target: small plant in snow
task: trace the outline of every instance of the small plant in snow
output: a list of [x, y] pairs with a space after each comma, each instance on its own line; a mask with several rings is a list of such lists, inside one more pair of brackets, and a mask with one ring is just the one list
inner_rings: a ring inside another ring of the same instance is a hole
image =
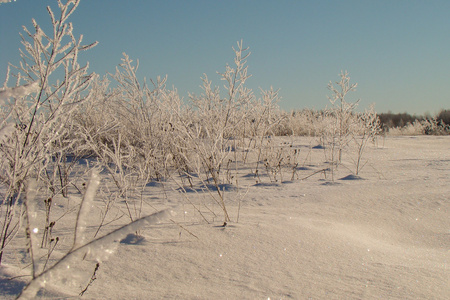
[[325, 117], [326, 127], [321, 136], [323, 146], [325, 147], [324, 151], [327, 159], [330, 164], [330, 170], [332, 175], [332, 179], [334, 182], [334, 172], [342, 161], [342, 156], [344, 148], [347, 147], [350, 142], [355, 131], [355, 127], [357, 123], [356, 115], [354, 111], [358, 104], [359, 100], [355, 102], [348, 102], [346, 98], [350, 92], [355, 91], [357, 84], [350, 84], [350, 77], [348, 76], [348, 72], [340, 72], [340, 81], [336, 82], [337, 86], [336, 88], [331, 82], [328, 84], [328, 88], [333, 94], [328, 98], [332, 106], [325, 111]]
[[380, 121], [372, 105], [370, 108], [365, 110], [364, 113], [360, 114], [358, 118], [361, 128], [353, 134], [353, 141], [355, 142], [356, 146], [355, 174], [358, 175], [361, 170], [367, 162], [363, 162], [362, 157], [368, 143], [374, 140], [379, 133], [381, 132]]
[[226, 64], [225, 73], [219, 73], [221, 80], [225, 81], [226, 97], [221, 97], [219, 87], [211, 88], [211, 82], [206, 75], [202, 79], [204, 92], [201, 96], [190, 95], [191, 101], [196, 113], [198, 122], [193, 123], [180, 120], [183, 125], [181, 133], [184, 139], [188, 141], [188, 147], [194, 151], [195, 161], [199, 162], [205, 173], [205, 183], [211, 180], [215, 188], [219, 199], [218, 202], [224, 214], [224, 225], [230, 220], [225, 204], [224, 197], [225, 190], [221, 189], [222, 179], [222, 170], [231, 152], [230, 141], [238, 136], [239, 129], [243, 124], [248, 113], [247, 106], [254, 98], [252, 91], [245, 87], [245, 82], [250, 76], [247, 72], [246, 59], [249, 57], [248, 48], [243, 48], [243, 42], [241, 41], [236, 49], [234, 47], [235, 57], [235, 68]]

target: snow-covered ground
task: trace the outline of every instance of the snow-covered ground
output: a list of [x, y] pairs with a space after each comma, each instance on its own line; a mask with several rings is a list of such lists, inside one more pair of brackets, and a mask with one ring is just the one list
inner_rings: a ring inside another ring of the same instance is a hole
[[[113, 252], [100, 264], [93, 281], [82, 298], [89, 299], [450, 299], [450, 137], [415, 137], [390, 137], [378, 141], [378, 148], [371, 144], [364, 156], [369, 161], [360, 174], [364, 180], [337, 180], [333, 183], [320, 172], [306, 179], [290, 181], [291, 176], [287, 170], [281, 183], [271, 183], [266, 175], [257, 185], [255, 177], [247, 176], [249, 169], [239, 169], [239, 187], [229, 187], [225, 194], [225, 203], [232, 222], [224, 228], [221, 209], [207, 192], [189, 190], [184, 194], [177, 192], [173, 182], [149, 184], [143, 198], [143, 216], [168, 207], [177, 214], [157, 225], [143, 227], [139, 232], [143, 238], [135, 239], [132, 235], [105, 247]], [[79, 293], [87, 286], [97, 263], [88, 257], [76, 259], [66, 271], [46, 285], [38, 295], [45, 298], [78, 298]], [[29, 259], [20, 234], [5, 254], [4, 261], [0, 269], [0, 297], [7, 300], [16, 297], [30, 277], [13, 277], [29, 274]], [[54, 199], [53, 218], [58, 219], [53, 232], [61, 240], [50, 257], [49, 266], [68, 251], [73, 238], [72, 229], [76, 214], [67, 210], [79, 203], [81, 195], [73, 191], [70, 199]], [[296, 178], [304, 178], [323, 168], [323, 149], [310, 149], [311, 139], [302, 137], [288, 140], [300, 150], [303, 168], [297, 169]], [[90, 223], [87, 228], [88, 236], [93, 237], [97, 229], [104, 204], [99, 197], [91, 210]], [[125, 216], [100, 228], [99, 237], [128, 222]], [[335, 178], [342, 178], [350, 174], [351, 160], [347, 159]], [[120, 216], [125, 209], [123, 202], [118, 202], [109, 213], [109, 217]], [[100, 186], [112, 186], [111, 181], [104, 175]], [[45, 264], [47, 249], [42, 249], [41, 268]]]

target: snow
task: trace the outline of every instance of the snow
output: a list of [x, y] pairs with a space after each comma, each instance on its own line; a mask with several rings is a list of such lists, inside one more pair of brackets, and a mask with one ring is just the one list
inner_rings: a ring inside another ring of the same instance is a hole
[[[102, 258], [94, 280], [82, 297], [88, 299], [380, 299], [448, 299], [450, 294], [449, 273], [450, 245], [450, 137], [413, 137], [389, 137], [377, 146], [371, 145], [364, 156], [370, 161], [360, 173], [361, 180], [354, 180], [347, 168], [340, 167], [336, 177], [348, 180], [337, 180], [338, 184], [323, 184], [329, 181], [320, 172], [302, 181], [296, 180], [285, 183], [270, 184], [268, 177], [261, 176], [263, 184], [257, 184], [254, 178], [247, 176], [249, 169], [240, 169], [239, 188], [225, 190], [225, 201], [231, 220], [224, 228], [220, 207], [211, 200], [209, 194], [199, 189], [185, 194], [199, 208], [210, 223], [206, 223], [200, 215], [168, 181], [160, 185], [148, 185], [144, 195], [143, 216], [166, 209], [173, 210], [177, 215], [165, 213], [159, 223], [150, 222], [125, 230], [118, 235], [113, 233], [128, 221], [124, 218], [104, 226], [99, 233], [107, 240], [91, 247], [95, 251], [109, 251], [107, 259]], [[97, 260], [94, 252], [92, 257], [75, 256], [57, 278], [49, 278], [37, 296], [43, 298], [76, 298], [89, 282]], [[19, 235], [5, 255], [3, 264], [0, 268], [0, 298], [15, 299], [30, 277], [16, 277], [29, 273], [27, 255], [23, 243], [23, 235]], [[74, 236], [69, 233], [77, 218], [75, 213], [66, 215], [57, 222], [54, 229], [62, 241], [50, 259], [54, 263], [70, 249]], [[298, 168], [298, 178], [304, 178], [322, 168], [323, 150], [312, 149], [305, 168]], [[100, 199], [96, 199], [89, 215], [90, 223], [84, 228], [86, 236], [92, 238], [99, 222]], [[69, 199], [56, 199], [53, 213], [55, 217], [77, 202], [75, 195]], [[293, 138], [295, 148], [306, 149], [313, 143], [310, 138]], [[100, 186], [113, 185], [105, 173], [100, 173]], [[244, 194], [248, 187], [248, 194], [239, 202], [239, 193]], [[350, 158], [343, 163], [352, 164]]]

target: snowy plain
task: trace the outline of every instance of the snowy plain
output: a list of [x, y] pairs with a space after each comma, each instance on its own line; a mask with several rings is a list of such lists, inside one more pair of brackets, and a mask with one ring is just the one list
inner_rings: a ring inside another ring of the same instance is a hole
[[[143, 195], [142, 216], [170, 208], [174, 215], [158, 224], [139, 229], [140, 237], [128, 235], [106, 247], [110, 255], [101, 261], [94, 280], [82, 297], [78, 295], [88, 284], [97, 263], [88, 257], [80, 258], [63, 274], [40, 290], [39, 297], [47, 299], [322, 299], [450, 299], [450, 136], [428, 136], [379, 138], [377, 144], [370, 144], [363, 157], [368, 162], [360, 173], [362, 180], [339, 180], [351, 174], [352, 160], [347, 156], [339, 168], [334, 183], [322, 172], [315, 172], [324, 168], [323, 150], [311, 148], [318, 141], [307, 137], [274, 138], [274, 143], [299, 149], [301, 165], [291, 181], [292, 171], [285, 170], [283, 181], [273, 182], [262, 171], [259, 179], [249, 175], [250, 169], [238, 168], [238, 185], [226, 186], [225, 202], [231, 221], [223, 228], [223, 213], [209, 193], [194, 189], [180, 193], [172, 181], [149, 183]], [[7, 250], [0, 272], [0, 298], [14, 299], [30, 279], [30, 267], [22, 233]], [[72, 227], [76, 216], [73, 210], [82, 195], [72, 189], [70, 198], [54, 199], [53, 217], [57, 220], [54, 230], [60, 241], [47, 264], [52, 264], [66, 252], [73, 239]], [[104, 203], [98, 198], [91, 209], [87, 234], [92, 238], [98, 228]], [[100, 228], [99, 237], [128, 222], [125, 216]], [[110, 217], [120, 216], [126, 207], [119, 201], [110, 212]], [[113, 187], [111, 180], [106, 173], [101, 176], [100, 188]], [[42, 249], [41, 268], [45, 262], [47, 249]]]

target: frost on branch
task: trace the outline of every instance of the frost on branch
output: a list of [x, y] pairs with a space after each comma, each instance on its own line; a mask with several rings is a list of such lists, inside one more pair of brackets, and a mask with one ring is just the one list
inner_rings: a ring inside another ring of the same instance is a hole
[[10, 88], [6, 87], [0, 89], [0, 100], [4, 100], [5, 101], [10, 98], [21, 98], [31, 94], [34, 93], [38, 92], [40, 88], [39, 83], [40, 82], [36, 81], [35, 82], [15, 87]]
[[[0, 0], [0, 4], [4, 3], [8, 3], [12, 1], [10, 0]], [[15, 2], [16, 0], [13, 1]]]

